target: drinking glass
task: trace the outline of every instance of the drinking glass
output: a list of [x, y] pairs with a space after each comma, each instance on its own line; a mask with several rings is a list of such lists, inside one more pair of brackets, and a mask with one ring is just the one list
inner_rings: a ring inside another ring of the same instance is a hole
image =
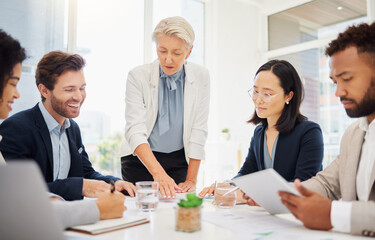
[[225, 196], [223, 195], [234, 188], [236, 187], [232, 185], [228, 182], [216, 182], [215, 185], [214, 195], [215, 199], [216, 206], [219, 208], [233, 208], [236, 202], [237, 197], [236, 195], [236, 191], [233, 192]]
[[155, 211], [158, 205], [159, 199], [158, 195], [159, 191], [158, 190], [158, 182], [148, 181], [142, 181], [140, 182], [136, 182], [136, 199], [137, 197], [136, 203], [139, 210], [144, 211]]

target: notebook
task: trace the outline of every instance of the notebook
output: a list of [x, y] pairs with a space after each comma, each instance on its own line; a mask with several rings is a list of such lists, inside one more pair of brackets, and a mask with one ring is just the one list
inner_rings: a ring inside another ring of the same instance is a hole
[[52, 208], [47, 192], [47, 187], [43, 180], [39, 168], [33, 160], [29, 161], [24, 160], [20, 161], [12, 161], [5, 165], [0, 165], [0, 239], [13, 240], [25, 239], [34, 240], [52, 239], [57, 240], [62, 240], [66, 239], [63, 233], [63, 228], [57, 219]]
[[122, 218], [103, 220], [97, 222], [93, 224], [75, 226], [69, 229], [72, 230], [82, 232], [94, 235], [98, 234], [112, 231], [125, 228], [142, 224], [150, 222], [149, 221], [149, 219], [144, 217], [132, 216], [127, 216], [123, 218]]
[[249, 174], [233, 179], [232, 180], [239, 188], [254, 200], [262, 207], [270, 213], [273, 214], [285, 213], [289, 213], [289, 210], [282, 204], [279, 196], [277, 191], [282, 191], [289, 192], [298, 196], [300, 196], [299, 192], [293, 187], [280, 175], [279, 175], [274, 169], [270, 168], [268, 169]]

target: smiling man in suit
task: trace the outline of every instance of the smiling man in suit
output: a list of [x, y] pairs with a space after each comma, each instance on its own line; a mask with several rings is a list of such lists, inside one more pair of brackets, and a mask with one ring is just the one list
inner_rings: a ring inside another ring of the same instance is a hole
[[325, 169], [312, 178], [302, 183], [296, 180], [295, 186], [304, 197], [300, 197], [284, 192], [279, 193], [282, 201], [298, 219], [300, 219], [307, 228], [326, 230], [332, 229], [338, 231], [375, 237], [375, 171], [374, 167], [375, 159], [374, 145], [375, 141], [375, 23], [369, 24], [364, 23], [357, 26], [350, 27], [344, 32], [339, 34], [338, 38], [332, 41], [326, 49], [326, 53], [330, 58], [330, 77], [336, 86], [336, 96], [339, 97], [349, 117], [358, 118], [346, 131], [341, 141], [340, 152], [336, 159]]
[[38, 64], [36, 72], [36, 84], [41, 95], [42, 101], [32, 108], [18, 113], [4, 121], [0, 126], [0, 134], [5, 138], [0, 143], [0, 150], [6, 160], [31, 158], [35, 160], [38, 164], [48, 185], [50, 191], [61, 196], [67, 200], [75, 200], [84, 197], [98, 197], [100, 193], [110, 190], [110, 181], [115, 180], [115, 186], [118, 191], [126, 190], [130, 195], [134, 197], [135, 188], [133, 184], [112, 176], [104, 176], [95, 171], [92, 167], [82, 141], [79, 126], [71, 119], [78, 116], [86, 95], [86, 82], [82, 69], [86, 63], [80, 55], [54, 51], [45, 55]]

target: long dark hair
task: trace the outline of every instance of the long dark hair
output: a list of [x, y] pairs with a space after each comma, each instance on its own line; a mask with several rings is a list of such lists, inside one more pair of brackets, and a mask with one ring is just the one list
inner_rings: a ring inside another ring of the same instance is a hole
[[5, 32], [0, 28], [0, 99], [2, 96], [4, 87], [7, 83], [9, 79], [13, 74], [13, 70], [14, 66], [18, 63], [22, 63], [26, 58], [25, 49], [21, 47], [20, 43]]
[[[284, 94], [289, 94], [292, 90], [294, 94], [292, 98], [289, 102], [290, 103], [285, 105], [281, 115], [276, 124], [276, 129], [281, 133], [290, 132], [294, 128], [296, 124], [303, 120], [308, 119], [300, 113], [300, 106], [304, 96], [304, 91], [301, 80], [297, 72], [293, 66], [288, 62], [284, 60], [270, 60], [259, 68], [254, 76], [257, 76], [259, 72], [264, 71], [270, 71], [278, 77], [280, 81], [280, 86], [284, 89]], [[252, 117], [248, 122], [249, 123], [257, 124], [260, 123], [264, 126], [268, 126], [267, 119], [263, 118], [259, 118], [255, 110]]]

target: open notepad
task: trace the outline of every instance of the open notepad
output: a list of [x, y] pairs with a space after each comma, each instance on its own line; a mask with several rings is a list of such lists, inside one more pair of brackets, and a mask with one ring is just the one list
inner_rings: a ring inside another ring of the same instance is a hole
[[70, 228], [69, 230], [72, 230], [86, 233], [94, 235], [107, 232], [134, 226], [146, 223], [150, 222], [149, 221], [149, 219], [144, 217], [134, 216], [127, 216], [124, 218], [111, 219], [105, 220], [101, 220], [93, 224], [75, 226]]

